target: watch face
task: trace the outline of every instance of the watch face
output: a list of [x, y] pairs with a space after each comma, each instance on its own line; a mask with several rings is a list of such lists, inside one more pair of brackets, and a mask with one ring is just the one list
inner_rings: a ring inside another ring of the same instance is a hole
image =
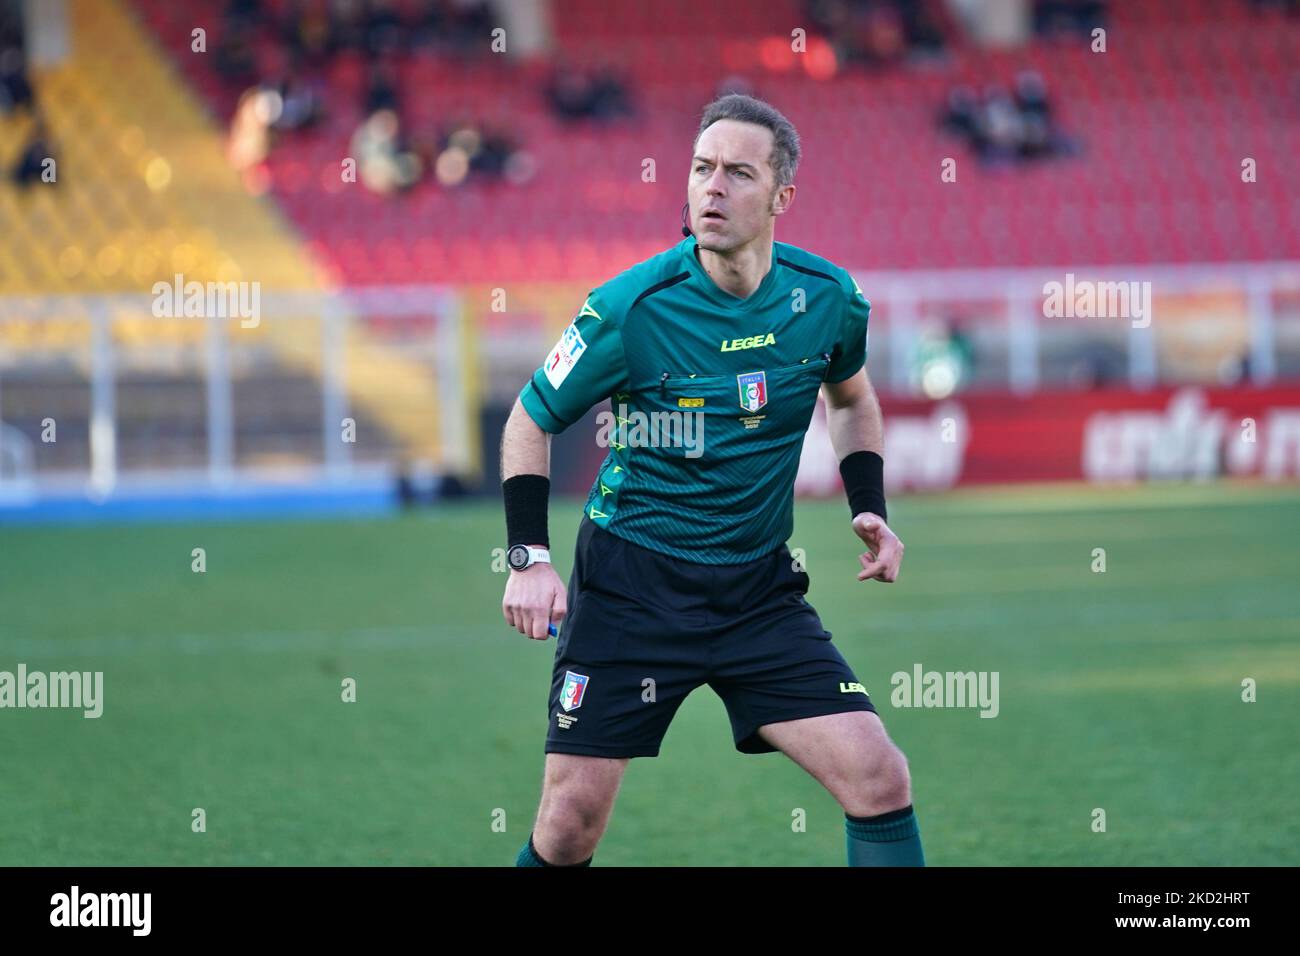
[[522, 570], [529, 565], [529, 559], [528, 548], [523, 545], [516, 545], [511, 547], [507, 553], [507, 557], [508, 563], [513, 570]]

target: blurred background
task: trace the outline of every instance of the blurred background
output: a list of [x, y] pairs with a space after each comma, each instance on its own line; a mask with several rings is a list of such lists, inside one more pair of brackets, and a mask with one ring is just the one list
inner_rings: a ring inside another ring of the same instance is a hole
[[[1300, 198], [1293, 181], [1300, 144], [1300, 20], [1292, 0], [713, 0], [707, 4], [537, 0], [105, 0], [3, 1], [0, 46], [0, 518], [118, 513], [124, 507], [366, 510], [495, 488], [495, 442], [513, 397], [593, 286], [677, 241], [689, 146], [704, 103], [726, 90], [766, 97], [795, 122], [805, 146], [797, 204], [777, 235], [851, 269], [872, 303], [869, 369], [889, 412], [889, 479], [896, 488], [945, 488], [959, 483], [1233, 475], [1295, 479], [1300, 462]], [[263, 321], [158, 314], [156, 283], [255, 283]], [[1148, 283], [1153, 318], [1051, 312], [1044, 288], [1069, 281]], [[559, 458], [558, 487], [582, 494], [600, 457], [585, 425], [581, 442]], [[825, 495], [839, 486], [824, 434], [813, 429], [800, 491]], [[1258, 440], [1233, 452], [1224, 421], [1255, 418]], [[930, 425], [935, 416], [962, 422], [954, 440]]]
[[[851, 270], [872, 305], [868, 367], [885, 409], [890, 515], [908, 546], [908, 572], [896, 589], [855, 590], [856, 550], [820, 411], [805, 443], [792, 548], [802, 548], [824, 620], [880, 705], [892, 671], [935, 666], [1003, 672], [1002, 719], [881, 708], [912, 763], [929, 859], [939, 863], [1295, 863], [1300, 661], [1294, 534], [1300, 518], [1300, 1], [1286, 0], [0, 0], [0, 667], [104, 669], [107, 701], [101, 721], [29, 711], [0, 715], [0, 862], [511, 862], [535, 807], [552, 645], [523, 643], [499, 618], [504, 569], [496, 446], [513, 399], [596, 284], [678, 242], [691, 144], [704, 104], [724, 91], [752, 92], [784, 111], [803, 137], [797, 199], [776, 235]], [[796, 768], [734, 755], [718, 701], [696, 694], [677, 716], [660, 761], [639, 761], [597, 862], [840, 863], [843, 833], [835, 814], [790, 845], [789, 809], [828, 801]], [[564, 575], [581, 503], [601, 458], [593, 411], [554, 442], [552, 536]], [[738, 828], [772, 820], [772, 840], [737, 841], [716, 826], [719, 799]], [[1086, 814], [1102, 805], [1124, 824], [1093, 840]], [[206, 844], [191, 839], [190, 808], [204, 805], [215, 822]], [[514, 813], [508, 840], [485, 822], [497, 806]], [[1237, 699], [1245, 678], [1266, 680], [1256, 708]], [[358, 707], [339, 704], [339, 680], [358, 678]]]

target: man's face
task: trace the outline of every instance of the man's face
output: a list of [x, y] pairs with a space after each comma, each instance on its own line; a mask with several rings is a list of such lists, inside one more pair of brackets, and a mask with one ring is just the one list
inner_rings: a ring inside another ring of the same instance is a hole
[[783, 212], [794, 192], [793, 185], [778, 190], [770, 162], [774, 141], [772, 132], [764, 127], [734, 120], [721, 120], [709, 126], [701, 135], [695, 147], [688, 184], [689, 221], [700, 248], [725, 253], [749, 243], [770, 228], [772, 215]]

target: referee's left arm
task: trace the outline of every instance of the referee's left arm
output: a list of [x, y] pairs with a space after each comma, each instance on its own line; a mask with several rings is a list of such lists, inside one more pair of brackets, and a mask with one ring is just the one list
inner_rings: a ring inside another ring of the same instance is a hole
[[883, 493], [883, 418], [878, 399], [864, 367], [843, 381], [823, 383], [823, 392], [826, 402], [827, 425], [833, 448], [840, 463], [853, 514], [852, 528], [869, 550], [860, 556], [861, 569], [857, 580], [873, 579], [892, 584], [898, 578], [904, 547], [902, 543], [886, 523]]
[[823, 383], [823, 393], [826, 403], [828, 429], [833, 447], [839, 461], [856, 451], [867, 451], [883, 457], [883, 417], [877, 396], [863, 367], [844, 381]]
[[883, 484], [883, 419], [878, 399], [865, 368], [870, 304], [852, 276], [845, 272], [841, 280], [845, 295], [837, 350], [822, 387], [826, 407], [828, 429], [849, 499], [853, 530], [869, 549], [860, 556], [861, 569], [857, 580], [875, 579], [889, 584], [897, 580], [904, 547], [887, 523]]

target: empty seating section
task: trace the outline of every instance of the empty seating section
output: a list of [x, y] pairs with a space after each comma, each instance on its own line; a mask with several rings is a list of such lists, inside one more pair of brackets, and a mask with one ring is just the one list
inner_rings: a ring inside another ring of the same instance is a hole
[[[567, 0], [557, 6], [555, 62], [619, 68], [629, 79], [639, 116], [612, 126], [564, 124], [550, 115], [543, 91], [550, 67], [540, 61], [521, 64], [487, 53], [471, 57], [405, 56], [398, 60], [406, 128], [432, 127], [459, 117], [508, 126], [538, 159], [538, 175], [524, 186], [494, 185], [445, 189], [427, 180], [403, 196], [384, 198], [340, 181], [339, 166], [360, 117], [366, 65], [355, 55], [340, 56], [327, 70], [330, 117], [321, 129], [282, 138], [269, 159], [273, 193], [334, 273], [352, 284], [422, 281], [492, 282], [529, 279], [593, 279], [611, 274], [676, 240], [690, 141], [700, 108], [724, 76], [738, 74], [787, 113], [801, 130], [806, 151], [798, 182], [803, 188], [778, 234], [854, 268], [894, 268], [1282, 259], [1300, 256], [1300, 209], [1287, 173], [1300, 149], [1295, 76], [1300, 30], [1297, 21], [1253, 13], [1245, 0], [1131, 0], [1113, 4], [1104, 53], [1093, 53], [1086, 39], [1038, 41], [1023, 49], [989, 54], [951, 36], [947, 65], [843, 72], [829, 81], [811, 78], [789, 46], [790, 30], [805, 25], [799, 3], [786, 0], [638, 3]], [[984, 169], [960, 142], [939, 130], [935, 116], [954, 84], [1009, 84], [1024, 67], [1043, 74], [1059, 125], [1080, 147], [1077, 155], [1012, 168]], [[188, 54], [190, 30], [203, 19], [166, 0], [137, 0], [137, 6], [219, 114], [227, 116], [235, 91], [224, 89], [207, 58]], [[278, 40], [267, 34], [258, 52], [269, 71], [284, 61]], [[956, 183], [940, 181], [943, 158], [958, 160]], [[1243, 183], [1240, 164], [1249, 157], [1257, 163], [1258, 182]], [[646, 158], [656, 162], [656, 182], [642, 181]], [[209, 28], [219, 29], [215, 2]]]

